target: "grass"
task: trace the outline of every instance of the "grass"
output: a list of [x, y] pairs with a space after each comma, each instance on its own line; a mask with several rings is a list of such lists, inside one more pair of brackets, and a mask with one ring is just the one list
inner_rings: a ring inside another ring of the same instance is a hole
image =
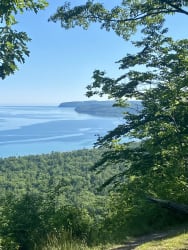
[[184, 250], [188, 249], [188, 233], [183, 233], [183, 234], [167, 239], [160, 240], [156, 240], [142, 244], [142, 245], [135, 248], [137, 250], [172, 250]]
[[180, 225], [173, 228], [169, 228], [168, 230], [154, 233], [153, 234], [145, 235], [135, 238], [130, 238], [130, 239], [126, 241], [124, 245], [116, 246], [112, 248], [107, 248], [105, 249], [112, 250], [116, 250], [121, 249], [128, 250], [132, 249], [137, 250], [188, 250], [188, 224], [184, 223], [183, 225]]
[[[183, 227], [179, 227], [169, 230], [165, 232], [157, 233], [149, 235], [142, 236], [137, 238], [128, 240], [125, 244], [120, 246], [105, 245], [101, 245], [93, 247], [88, 247], [86, 243], [83, 241], [73, 239], [70, 233], [62, 232], [61, 234], [51, 235], [46, 242], [40, 249], [43, 250], [110, 250], [124, 249], [147, 250], [188, 250], [188, 225], [184, 225]], [[37, 250], [40, 248], [36, 248]]]
[[[175, 236], [169, 236], [169, 238], [165, 239], [157, 240], [153, 240], [146, 243], [140, 245], [133, 249], [138, 250], [188, 250], [188, 233], [182, 233], [182, 234]], [[48, 241], [48, 245], [41, 250], [101, 250], [114, 249], [118, 249], [117, 246], [113, 248], [109, 248], [109, 246], [103, 246], [89, 247], [85, 244], [80, 242], [72, 241], [65, 241], [60, 243], [58, 240], [56, 243], [56, 239], [52, 239], [51, 244]], [[125, 247], [125, 249], [129, 249], [127, 248]], [[122, 248], [120, 249], [123, 249], [123, 245]]]
[[36, 246], [35, 250], [39, 250], [37, 249], [44, 250], [104, 250], [108, 249], [108, 246], [106, 245], [101, 245], [94, 247], [88, 247], [84, 240], [83, 241], [75, 239], [72, 237], [71, 233], [67, 232], [63, 232], [51, 235], [50, 234], [46, 242], [43, 243], [42, 246]]
[[151, 241], [143, 244], [135, 248], [135, 250], [171, 250], [188, 250], [188, 233], [183, 233], [180, 235], [171, 237], [166, 239], [158, 240]]

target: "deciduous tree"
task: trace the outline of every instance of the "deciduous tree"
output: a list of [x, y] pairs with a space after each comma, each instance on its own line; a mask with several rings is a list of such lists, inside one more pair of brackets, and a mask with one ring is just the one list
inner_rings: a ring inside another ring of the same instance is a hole
[[26, 33], [22, 31], [18, 31], [12, 27], [17, 23], [16, 15], [24, 13], [26, 11], [34, 11], [36, 14], [40, 10], [45, 8], [47, 6], [47, 2], [44, 0], [26, 0], [28, 1], [22, 0], [19, 1], [15, 0], [1, 0], [0, 3], [0, 78], [4, 79], [7, 76], [14, 73], [18, 68], [18, 63], [25, 63], [25, 56], [29, 56], [29, 51], [27, 47], [27, 42], [31, 41]]
[[188, 1], [178, 0], [179, 1], [167, 0], [148, 0], [144, 1], [138, 0], [133, 1], [131, 0], [123, 0], [121, 4], [115, 6], [110, 10], [103, 4], [99, 2], [93, 3], [95, 2], [91, 0], [87, 0], [85, 4], [76, 6], [72, 8], [70, 2], [67, 2], [62, 6], [58, 8], [56, 13], [52, 16], [51, 16], [50, 20], [56, 22], [60, 22], [62, 27], [66, 29], [73, 28], [76, 26], [80, 26], [87, 29], [91, 23], [100, 23], [102, 28], [106, 29], [107, 31], [114, 30], [116, 34], [121, 36], [126, 39], [129, 39], [131, 34], [136, 33], [138, 26], [146, 26], [152, 23], [160, 22], [163, 17], [167, 15], [178, 13], [185, 15], [188, 15]]
[[[89, 97], [96, 94], [100, 96], [106, 95], [116, 100], [117, 105], [123, 106], [126, 100], [130, 98], [135, 98], [141, 101], [142, 108], [133, 113], [129, 113], [125, 115], [126, 122], [121, 125], [102, 138], [99, 138], [98, 145], [106, 147], [110, 150], [103, 155], [103, 157], [96, 167], [106, 167], [110, 161], [115, 164], [124, 163], [125, 166], [124, 171], [113, 177], [107, 182], [116, 181], [120, 187], [123, 174], [127, 177], [126, 182], [122, 184], [127, 186], [127, 190], [134, 190], [134, 194], [151, 194], [163, 198], [169, 198], [177, 200], [186, 201], [188, 170], [188, 147], [188, 110], [187, 106], [188, 98], [188, 39], [176, 41], [167, 36], [167, 29], [163, 28], [165, 16], [171, 14], [180, 13], [184, 15], [188, 14], [187, 9], [188, 1], [122, 1], [121, 5], [115, 7], [111, 10], [106, 9], [103, 4], [87, 1], [85, 5], [75, 7], [71, 9], [70, 4], [66, 4], [58, 9], [56, 14], [49, 19], [55, 22], [60, 21], [62, 27], [67, 29], [77, 26], [81, 26], [86, 29], [88, 28], [90, 23], [97, 22], [101, 24], [101, 28], [108, 30], [113, 30], [125, 39], [129, 39], [132, 34], [140, 27], [143, 38], [141, 41], [133, 41], [132, 43], [139, 51], [135, 54], [128, 54], [118, 62], [120, 69], [124, 70], [124, 74], [115, 79], [106, 76], [105, 72], [96, 69], [93, 74], [93, 81], [87, 88], [87, 94]], [[140, 140], [136, 147], [133, 144], [124, 142], [127, 137]]]
[[[105, 76], [103, 72], [98, 71], [94, 73], [94, 81], [89, 87], [89, 95], [96, 93], [101, 95], [107, 94], [122, 103], [126, 98], [137, 97], [142, 103], [142, 108], [136, 113], [129, 113], [125, 115], [126, 122], [120, 125], [104, 137], [99, 139], [98, 145], [108, 147], [111, 151], [107, 151], [98, 166], [113, 161], [117, 164], [119, 162], [125, 162], [125, 171], [118, 176], [127, 175], [131, 183], [139, 180], [143, 184], [141, 187], [142, 191], [148, 193], [161, 197], [170, 198], [176, 198], [182, 201], [186, 198], [188, 171], [188, 109], [188, 94], [187, 90], [188, 82], [188, 62], [187, 58], [188, 54], [188, 40], [173, 41], [173, 39], [165, 36], [165, 31], [162, 26], [157, 24], [143, 30], [145, 37], [141, 42], [136, 42], [135, 45], [142, 49], [135, 55], [129, 54], [120, 61], [120, 67], [128, 72], [117, 79], [111, 79]], [[124, 139], [129, 138], [140, 140], [139, 144], [134, 147], [129, 143], [123, 143]]]

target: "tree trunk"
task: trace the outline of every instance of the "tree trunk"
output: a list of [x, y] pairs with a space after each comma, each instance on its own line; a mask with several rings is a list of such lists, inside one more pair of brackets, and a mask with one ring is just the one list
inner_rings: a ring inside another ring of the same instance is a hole
[[188, 215], [188, 205], [176, 203], [168, 200], [164, 200], [158, 199], [151, 197], [147, 197], [148, 200], [154, 203], [156, 203], [162, 207], [172, 210], [172, 211], [187, 215]]

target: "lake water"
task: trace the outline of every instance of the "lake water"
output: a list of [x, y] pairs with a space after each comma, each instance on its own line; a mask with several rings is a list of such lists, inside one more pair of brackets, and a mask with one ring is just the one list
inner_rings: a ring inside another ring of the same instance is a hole
[[91, 148], [97, 139], [97, 135], [103, 135], [117, 126], [120, 122], [120, 118], [98, 117], [75, 112], [74, 108], [62, 108], [51, 106], [0, 106], [0, 157], [19, 156], [35, 154], [49, 153], [53, 151], [63, 152], [64, 151], [69, 151], [86, 148]]

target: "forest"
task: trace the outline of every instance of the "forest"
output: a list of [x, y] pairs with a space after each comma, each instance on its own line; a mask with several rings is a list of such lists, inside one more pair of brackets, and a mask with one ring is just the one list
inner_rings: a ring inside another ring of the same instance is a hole
[[59, 106], [60, 108], [67, 107], [74, 107], [76, 112], [81, 113], [89, 114], [90, 115], [110, 117], [122, 117], [124, 113], [128, 112], [133, 113], [139, 112], [140, 109], [141, 111], [142, 105], [141, 107], [141, 102], [137, 101], [130, 101], [128, 102], [126, 107], [122, 107], [116, 106], [114, 101], [84, 101], [82, 102], [65, 102], [60, 104]]
[[[124, 190], [123, 194], [119, 187], [115, 188], [107, 184], [114, 176], [119, 174], [124, 168], [123, 164], [115, 167], [109, 165], [104, 171], [96, 172], [93, 167], [100, 161], [102, 152], [96, 148], [91, 150], [82, 150], [65, 153], [61, 153], [53, 152], [50, 154], [20, 157], [11, 157], [0, 160], [0, 174], [1, 204], [0, 208], [1, 213], [0, 224], [1, 245], [2, 249], [51, 249], [55, 249], [55, 243], [60, 246], [62, 243], [62, 249], [72, 249], [72, 248], [63, 248], [66, 241], [75, 249], [86, 249], [86, 246], [92, 247], [98, 245], [104, 246], [108, 243], [112, 244], [123, 241], [127, 235], [136, 235], [152, 232], [163, 227], [168, 227], [184, 221], [184, 216], [171, 213], [151, 204], [141, 196], [136, 205], [132, 192]], [[128, 199], [122, 199], [122, 195], [128, 196]], [[72, 242], [77, 242], [75, 248]], [[65, 242], [61, 243], [63, 236]], [[121, 181], [126, 181], [122, 176]], [[49, 241], [49, 235], [53, 240]]]
[[93, 238], [92, 234], [98, 233], [104, 216], [107, 211], [107, 191], [96, 191], [102, 186], [104, 178], [109, 178], [117, 172], [111, 168], [111, 169], [97, 175], [91, 169], [95, 161], [100, 158], [100, 154], [98, 150], [83, 150], [67, 153], [58, 153], [54, 152], [47, 155], [41, 155], [21, 157], [10, 157], [6, 159], [1, 159], [0, 167], [1, 211], [1, 221], [0, 225], [1, 239], [1, 246], [5, 249], [17, 249], [18, 245], [22, 249], [33, 249], [36, 243], [38, 248], [46, 240], [47, 235], [56, 234], [57, 229], [60, 233], [63, 229], [72, 234], [72, 236], [92, 242]]
[[[137, 112], [128, 111], [123, 114], [124, 122], [102, 137], [98, 138], [94, 149], [62, 153], [52, 152], [51, 154], [0, 159], [1, 197], [0, 212], [0, 249], [11, 250], [18, 249], [23, 250], [42, 249], [108, 249], [107, 245], [125, 242], [128, 238], [171, 228], [181, 224], [185, 226], [188, 221], [188, 84], [188, 41], [187, 37], [177, 40], [169, 35], [165, 20], [167, 16], [188, 15], [188, 1], [159, 1], [148, 0], [144, 1], [132, 1], [126, 0], [110, 9], [101, 3], [88, 0], [85, 4], [71, 6], [71, 2], [66, 2], [49, 18], [49, 22], [59, 23], [64, 30], [79, 27], [87, 30], [92, 23], [99, 23], [101, 29], [112, 32], [126, 41], [130, 41], [136, 52], [127, 54], [117, 62], [120, 70], [120, 76], [111, 78], [106, 72], [99, 69], [95, 69], [92, 76], [92, 82], [86, 88], [86, 96], [91, 97], [96, 95], [100, 97], [106, 96], [115, 102], [115, 106], [125, 108], [128, 100], [133, 99], [142, 103], [142, 108]], [[25, 62], [25, 57], [29, 56], [29, 50], [26, 44], [30, 39], [25, 32], [17, 32], [14, 28], [17, 12], [38, 11], [47, 7], [48, 3], [44, 0], [34, 1], [1, 1], [0, 10], [1, 23], [0, 32], [0, 78], [4, 79], [15, 72], [18, 68], [18, 64]], [[132, 141], [124, 142], [128, 136]], [[138, 32], [140, 36], [134, 37]]]

